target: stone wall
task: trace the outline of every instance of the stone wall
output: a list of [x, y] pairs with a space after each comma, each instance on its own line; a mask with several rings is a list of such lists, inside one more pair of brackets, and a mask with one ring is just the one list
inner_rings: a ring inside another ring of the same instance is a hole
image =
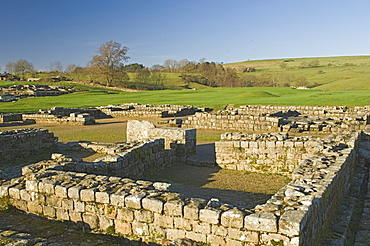
[[280, 131], [280, 127], [282, 124], [282, 119], [277, 117], [261, 116], [237, 115], [223, 115], [222, 113], [218, 114], [217, 112], [213, 113], [203, 113], [199, 112], [192, 116], [189, 116], [187, 120], [184, 121], [182, 127], [187, 128], [207, 129], [212, 130], [244, 131]]
[[361, 137], [358, 133], [350, 132], [334, 136], [324, 142], [321, 151], [302, 162], [292, 175], [293, 180], [274, 195], [265, 204], [256, 206], [254, 210], [249, 211], [229, 205], [219, 203], [215, 198], [208, 201], [199, 198], [183, 199], [178, 193], [171, 193], [166, 190], [169, 184], [99, 175], [89, 175], [82, 173], [61, 171], [59, 167], [65, 165], [56, 160], [44, 162], [44, 169], [28, 168], [23, 177], [3, 184], [0, 188], [0, 197], [19, 209], [31, 213], [39, 214], [52, 219], [72, 221], [94, 230], [109, 233], [118, 233], [127, 237], [134, 237], [149, 241], [170, 240], [184, 238], [214, 245], [318, 245], [321, 236], [330, 222], [336, 208], [347, 191], [353, 168], [356, 162], [356, 149]]
[[221, 135], [221, 141], [217, 141], [215, 144], [216, 156], [216, 162], [220, 167], [225, 169], [242, 170], [253, 172], [266, 173], [277, 173], [287, 175], [293, 172], [298, 165], [312, 154], [319, 148], [319, 142], [313, 138], [309, 136], [289, 138], [287, 134], [259, 134], [237, 133], [226, 133]]
[[165, 138], [165, 148], [175, 150], [178, 156], [184, 157], [194, 155], [196, 154], [196, 129], [185, 129], [169, 127], [157, 127], [152, 123], [148, 121], [129, 120], [127, 124], [127, 141], [139, 141], [143, 139], [158, 138]]
[[[140, 179], [147, 175], [162, 169], [167, 166], [179, 162], [180, 157], [176, 155], [175, 150], [164, 150], [164, 139], [154, 139], [150, 140], [146, 140], [116, 144], [110, 144], [86, 142], [82, 142], [68, 143], [69, 149], [75, 151], [88, 151], [107, 154], [91, 162], [84, 162], [79, 160], [67, 159], [71, 161], [67, 163], [60, 162], [64, 164], [60, 168], [65, 171], [82, 172], [86, 173], [104, 175], [125, 177], [126, 178]], [[65, 160], [64, 156], [53, 155], [55, 160]], [[30, 168], [37, 168], [38, 165], [32, 166], [31, 164]]]
[[28, 120], [33, 120], [37, 123], [40, 124], [62, 124], [81, 125], [86, 125], [95, 124], [95, 119], [87, 113], [72, 113], [68, 116], [63, 116], [50, 114], [38, 113], [36, 114], [23, 114], [23, 119]]
[[152, 118], [179, 117], [193, 114], [199, 110], [192, 106], [186, 105], [188, 106], [180, 105], [143, 105], [135, 103], [129, 103], [127, 104], [118, 105], [114, 106], [100, 107], [99, 108], [102, 112], [113, 117], [141, 117]]
[[8, 162], [13, 161], [17, 159], [24, 158], [35, 155], [40, 154], [46, 151], [50, 151], [55, 146], [57, 139], [53, 133], [48, 132], [48, 130], [43, 130], [30, 128], [28, 129], [24, 129], [8, 131], [4, 131], [0, 132], [0, 162]]
[[19, 114], [13, 113], [15, 114], [0, 114], [0, 123], [4, 123], [19, 122], [23, 122], [22, 114], [18, 113]]

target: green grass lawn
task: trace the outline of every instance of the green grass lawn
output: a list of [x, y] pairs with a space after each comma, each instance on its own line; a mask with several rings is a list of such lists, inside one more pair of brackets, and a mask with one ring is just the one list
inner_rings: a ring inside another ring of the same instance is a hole
[[40, 109], [48, 109], [55, 106], [84, 108], [85, 107], [110, 105], [134, 102], [144, 104], [162, 104], [193, 105], [199, 107], [208, 107], [216, 109], [223, 109], [227, 104], [246, 105], [305, 105], [316, 106], [323, 105], [359, 106], [370, 105], [370, 89], [365, 89], [334, 91], [310, 90], [300, 90], [291, 88], [277, 87], [244, 87], [242, 88], [212, 88], [200, 90], [173, 90], [151, 91], [129, 92], [115, 91], [116, 94], [107, 94], [103, 89], [95, 89], [91, 91], [78, 92], [61, 96], [49, 97], [24, 98], [16, 102], [4, 102], [0, 103], [0, 112], [6, 113], [11, 112], [34, 112]]

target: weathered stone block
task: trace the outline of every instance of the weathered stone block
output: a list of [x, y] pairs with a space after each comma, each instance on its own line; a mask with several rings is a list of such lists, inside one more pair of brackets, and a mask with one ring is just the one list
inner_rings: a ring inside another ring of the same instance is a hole
[[174, 228], [174, 218], [170, 216], [166, 215], [162, 215], [157, 213], [154, 213], [154, 224], [155, 224], [162, 227], [167, 228]]
[[175, 228], [180, 229], [188, 230], [192, 230], [192, 221], [184, 218], [182, 217], [175, 217], [174, 220], [174, 224]]
[[204, 208], [206, 209], [201, 209], [199, 214], [199, 218], [201, 221], [213, 224], [218, 224], [220, 219], [221, 210], [210, 208]]
[[243, 228], [244, 222], [244, 213], [241, 211], [237, 209], [231, 209], [221, 214], [221, 223], [223, 226], [230, 227], [239, 228]]
[[250, 231], [246, 231], [234, 228], [228, 228], [228, 237], [231, 239], [233, 239], [245, 242], [249, 242], [257, 244], [259, 240], [259, 237], [257, 232]]
[[9, 197], [15, 199], [19, 200], [20, 198], [20, 189], [19, 189], [15, 187], [10, 187], [9, 190]]
[[66, 221], [70, 220], [68, 211], [64, 209], [58, 208], [56, 208], [56, 218], [59, 220], [66, 220]]
[[83, 188], [81, 187], [72, 187], [68, 188], [68, 197], [74, 199], [80, 199], [80, 190]]
[[74, 210], [77, 212], [85, 212], [85, 202], [80, 201], [78, 200], [74, 200]]
[[228, 233], [227, 227], [226, 229], [224, 226], [218, 225], [212, 225], [211, 230], [212, 234], [219, 236], [226, 237], [226, 236]]
[[104, 216], [99, 216], [99, 229], [104, 231], [108, 231], [106, 230], [110, 227], [113, 227], [114, 225], [113, 219], [108, 218]]
[[130, 223], [116, 219], [117, 220], [114, 220], [115, 229], [116, 233], [118, 233], [124, 235], [131, 235], [132, 233], [132, 228], [131, 223]]
[[99, 223], [98, 217], [96, 215], [88, 213], [84, 213], [82, 216], [83, 220], [83, 222], [87, 224], [88, 225], [90, 229], [98, 229]]
[[256, 214], [247, 215], [245, 218], [244, 223], [244, 227], [249, 230], [257, 231], [272, 232], [277, 232], [277, 220], [274, 214], [272, 213], [254, 213]]
[[31, 196], [29, 192], [27, 190], [23, 189], [21, 190], [20, 191], [20, 198], [25, 201], [28, 202], [32, 201], [31, 200]]
[[168, 229], [167, 231], [166, 238], [170, 240], [181, 239], [181, 238], [185, 238], [186, 232], [184, 230], [174, 229]]
[[122, 220], [128, 222], [130, 222], [134, 221], [134, 211], [130, 209], [126, 208], [122, 208], [120, 207], [118, 208], [117, 209], [117, 219]]
[[244, 246], [244, 243], [243, 242], [232, 239], [227, 238], [226, 241], [226, 246]]
[[65, 187], [60, 185], [56, 185], [55, 188], [55, 195], [62, 198], [67, 198], [68, 196], [68, 191], [67, 193], [68, 189]]
[[54, 218], [56, 217], [56, 213], [55, 208], [54, 208], [50, 206], [43, 206], [43, 214], [47, 217], [55, 219]]
[[194, 232], [200, 233], [207, 234], [211, 233], [211, 224], [203, 222], [195, 221], [193, 221], [192, 226]]
[[73, 204], [73, 200], [71, 199], [65, 198], [61, 200], [61, 207], [64, 209], [72, 211], [74, 209]]
[[81, 222], [83, 221], [82, 217], [82, 213], [70, 211], [69, 213], [70, 219], [73, 222]]
[[[55, 195], [55, 185], [52, 183], [44, 183], [40, 182], [39, 185], [40, 193], [42, 190], [44, 194], [45, 193], [49, 195]], [[43, 188], [44, 189], [40, 189], [40, 184]]]
[[263, 233], [261, 237], [261, 242], [265, 244], [272, 244], [272, 246], [274, 242], [276, 244], [280, 243], [282, 245], [290, 245], [290, 238], [287, 237], [283, 235], [279, 234], [272, 233], [266, 234], [268, 233]]
[[80, 192], [80, 197], [81, 201], [88, 202], [93, 202], [95, 201], [95, 197], [96, 189], [82, 189]]
[[36, 214], [43, 214], [43, 206], [39, 204], [36, 202], [28, 202], [27, 205], [28, 212]]
[[110, 197], [110, 204], [116, 206], [124, 207], [125, 205], [125, 197], [128, 195], [126, 194], [111, 194]]
[[146, 210], [135, 210], [134, 213], [135, 220], [141, 222], [148, 223], [152, 223], [154, 219], [153, 212]]
[[96, 192], [95, 194], [96, 198], [96, 202], [109, 204], [110, 202], [110, 198], [109, 193], [105, 192]]
[[147, 210], [158, 213], [162, 213], [164, 208], [164, 201], [154, 198], [147, 198], [147, 197], [142, 199], [142, 207]]
[[39, 191], [38, 186], [38, 181], [36, 180], [26, 180], [25, 185], [27, 191], [39, 192], [37, 191]]
[[197, 206], [189, 205], [191, 204], [184, 206], [184, 218], [192, 220], [198, 220], [199, 218], [199, 208]]
[[141, 202], [144, 197], [145, 196], [139, 195], [130, 195], [126, 197], [125, 198], [125, 206], [131, 208], [138, 209], [142, 209], [142, 205]]
[[207, 243], [214, 246], [224, 246], [226, 242], [224, 237], [213, 235], [207, 235]]
[[62, 202], [62, 198], [55, 196], [48, 196], [47, 194], [46, 199], [46, 205], [56, 207], [61, 207]]
[[286, 235], [290, 237], [297, 236], [299, 235], [301, 222], [306, 214], [305, 211], [299, 210], [288, 210], [280, 217], [279, 224], [279, 233], [285, 234]]
[[175, 216], [181, 216], [183, 215], [183, 211], [184, 203], [182, 200], [173, 200], [166, 202], [164, 205], [164, 211], [166, 215]]
[[150, 234], [149, 229], [149, 228], [148, 224], [140, 222], [133, 222], [132, 224], [132, 228], [133, 234], [140, 236], [148, 236]]
[[186, 238], [196, 241], [196, 242], [200, 242], [207, 243], [207, 236], [204, 234], [197, 233], [192, 231], [186, 231]]

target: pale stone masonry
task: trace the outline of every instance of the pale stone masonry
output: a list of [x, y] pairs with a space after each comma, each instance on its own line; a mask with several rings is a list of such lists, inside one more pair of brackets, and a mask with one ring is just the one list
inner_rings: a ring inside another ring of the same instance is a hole
[[29, 129], [24, 129], [8, 131], [4, 131], [0, 132], [0, 162], [10, 162], [21, 158], [25, 158], [36, 155], [41, 154], [47, 151], [51, 151], [56, 144], [57, 140], [53, 133], [52, 133], [47, 130], [36, 129], [32, 128], [27, 128]]

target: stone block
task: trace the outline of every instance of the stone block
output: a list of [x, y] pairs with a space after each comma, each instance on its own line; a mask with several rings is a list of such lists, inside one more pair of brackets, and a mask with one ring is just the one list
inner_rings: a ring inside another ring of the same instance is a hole
[[82, 220], [82, 213], [70, 211], [69, 213], [70, 219], [71, 221], [76, 223], [78, 222], [82, 222], [83, 218]]
[[96, 189], [82, 189], [80, 192], [80, 197], [81, 201], [88, 202], [93, 202], [95, 201], [95, 197]]
[[144, 197], [145, 196], [139, 195], [130, 195], [125, 197], [125, 207], [137, 209], [142, 209], [142, 205], [141, 202]]
[[237, 209], [231, 209], [221, 214], [221, 223], [223, 226], [230, 227], [239, 228], [243, 228], [244, 222], [244, 213], [241, 211]]
[[226, 242], [224, 237], [213, 235], [207, 235], [207, 243], [213, 246], [224, 246]]
[[56, 213], [55, 208], [54, 208], [50, 206], [43, 206], [43, 212], [44, 216], [55, 219], [56, 215]]
[[26, 180], [25, 185], [27, 191], [39, 192], [37, 191], [39, 191], [38, 186], [38, 181], [36, 180]]
[[146, 210], [135, 210], [134, 213], [135, 221], [137, 221], [147, 223], [152, 223], [154, 221], [154, 217], [153, 212]]
[[211, 224], [203, 222], [195, 221], [193, 221], [192, 226], [194, 232], [206, 234], [210, 234], [211, 232]]
[[256, 244], [259, 242], [259, 237], [257, 232], [251, 231], [247, 231], [239, 229], [233, 228], [228, 228], [228, 237], [231, 239], [237, 240], [245, 242], [250, 242]]
[[143, 236], [148, 236], [150, 234], [149, 229], [149, 228], [148, 224], [140, 222], [133, 222], [132, 225], [132, 231], [134, 235]]
[[64, 209], [72, 211], [74, 209], [73, 204], [73, 200], [71, 199], [65, 198], [61, 200], [61, 207]]
[[64, 209], [58, 208], [56, 208], [56, 218], [59, 220], [64, 220], [68, 221], [70, 220], [68, 211]]
[[62, 186], [60, 185], [56, 185], [55, 188], [55, 195], [62, 198], [67, 198], [68, 196], [68, 192], [66, 191], [68, 191], [67, 187]]
[[174, 228], [174, 218], [170, 216], [166, 215], [158, 214], [159, 213], [154, 213], [154, 224], [155, 224], [162, 227], [167, 228]]
[[245, 218], [244, 223], [244, 227], [249, 230], [257, 231], [272, 232], [277, 232], [277, 220], [274, 214], [272, 213], [254, 213], [256, 214], [247, 215]]
[[43, 206], [39, 204], [36, 202], [28, 202], [27, 205], [28, 212], [36, 214], [43, 214]]
[[110, 197], [110, 204], [116, 206], [124, 207], [125, 205], [125, 197], [128, 195], [126, 194], [111, 194]]
[[80, 201], [78, 200], [74, 200], [74, 210], [77, 212], [85, 212], [85, 202]]
[[31, 196], [29, 192], [27, 190], [23, 189], [21, 190], [20, 191], [20, 198], [25, 201], [28, 202], [32, 201], [31, 200]]
[[114, 225], [113, 219], [108, 218], [105, 216], [99, 216], [99, 226], [100, 230], [102, 230], [106, 232], [109, 227], [113, 227]]
[[105, 192], [97, 192], [95, 193], [96, 201], [96, 202], [101, 203], [109, 204], [110, 202], [110, 198], [109, 193]]
[[9, 196], [9, 186], [5, 185], [1, 186], [0, 187], [0, 197], [5, 197]]
[[180, 239], [185, 238], [186, 232], [184, 230], [176, 229], [168, 229], [167, 231], [166, 238], [170, 240]]
[[244, 243], [240, 241], [235, 240], [227, 238], [226, 240], [226, 244], [224, 245], [229, 246], [244, 246]]
[[213, 225], [212, 224], [211, 229], [212, 234], [219, 236], [226, 237], [228, 233], [227, 227], [226, 229], [224, 226], [220, 225]]
[[128, 222], [130, 222], [134, 221], [134, 211], [130, 209], [126, 208], [122, 208], [121, 207], [117, 208], [117, 219]]
[[166, 202], [164, 205], [164, 212], [166, 215], [175, 216], [183, 216], [183, 212], [184, 202], [181, 200], [173, 200]]
[[33, 192], [30, 193], [31, 197], [31, 201], [33, 201], [41, 205], [45, 205], [46, 203], [46, 196], [44, 194]]
[[68, 197], [74, 199], [78, 199], [79, 201], [80, 197], [80, 192], [82, 188], [83, 187], [69, 187], [68, 190]]
[[174, 220], [174, 224], [175, 228], [180, 229], [188, 230], [192, 230], [192, 221], [184, 218], [182, 217], [175, 217]]
[[19, 189], [15, 187], [10, 187], [9, 190], [9, 197], [15, 199], [19, 200], [20, 198], [20, 189]]
[[280, 243], [280, 245], [290, 245], [290, 238], [289, 238], [285, 236], [280, 234], [270, 233], [263, 233], [261, 236], [261, 242], [264, 244], [270, 244], [274, 245], [274, 243], [276, 244]]
[[186, 231], [186, 238], [196, 241], [196, 242], [200, 242], [207, 243], [207, 236], [204, 234], [197, 233], [192, 231]]
[[54, 195], [55, 196], [50, 196], [46, 195], [46, 205], [56, 207], [61, 207], [62, 198], [58, 197]]
[[132, 228], [131, 223], [130, 223], [116, 219], [115, 221], [114, 219], [115, 232], [120, 234], [123, 235], [132, 235]]
[[199, 218], [201, 221], [213, 224], [219, 224], [220, 217], [221, 211], [221, 210], [210, 208], [206, 208], [204, 209], [200, 209], [199, 216]]
[[93, 214], [88, 213], [84, 213], [82, 216], [83, 222], [89, 226], [89, 229], [98, 229], [99, 225], [99, 223], [98, 216], [97, 216]]
[[290, 237], [297, 236], [299, 235], [300, 231], [301, 221], [304, 219], [305, 213], [306, 215], [305, 211], [299, 210], [288, 210], [280, 217], [279, 224], [279, 233], [281, 233], [286, 235]]
[[164, 208], [164, 201], [154, 198], [148, 198], [146, 197], [142, 199], [142, 207], [147, 210], [158, 213], [162, 213]]
[[40, 189], [40, 185], [44, 188], [42, 189], [40, 190], [41, 193], [41, 190], [44, 192], [42, 193], [45, 193], [49, 195], [55, 195], [55, 185], [52, 183], [44, 183], [40, 182], [39, 185], [39, 189]]

